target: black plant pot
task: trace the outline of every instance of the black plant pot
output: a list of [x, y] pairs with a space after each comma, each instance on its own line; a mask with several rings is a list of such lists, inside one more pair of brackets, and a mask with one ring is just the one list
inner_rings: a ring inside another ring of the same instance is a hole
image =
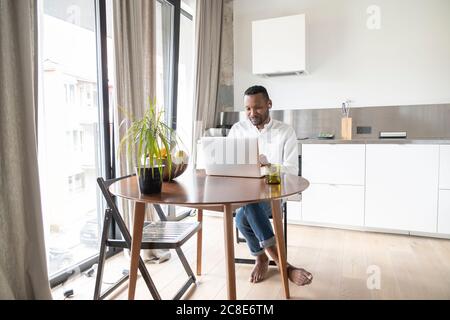
[[139, 186], [141, 193], [146, 194], [151, 194], [160, 193], [162, 188], [162, 180], [159, 168], [155, 167], [156, 168], [141, 168], [136, 170], [140, 171], [138, 173]]

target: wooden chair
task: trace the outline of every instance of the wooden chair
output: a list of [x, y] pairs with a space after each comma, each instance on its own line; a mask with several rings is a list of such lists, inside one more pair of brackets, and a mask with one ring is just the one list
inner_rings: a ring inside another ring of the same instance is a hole
[[[286, 202], [282, 205], [283, 218], [284, 239], [285, 243], [286, 253], [287, 255], [287, 206]], [[235, 263], [248, 264], [254, 264], [256, 259], [241, 258], [235, 258]], [[246, 242], [245, 238], [240, 237], [238, 228], [236, 226], [236, 242], [237, 244]], [[269, 265], [276, 266], [275, 262], [272, 260], [270, 260]], [[236, 213], [237, 212], [233, 212], [233, 217], [235, 217]], [[271, 215], [270, 218], [272, 218]]]
[[[179, 257], [182, 264], [188, 276], [188, 279], [179, 291], [174, 295], [173, 300], [180, 299], [190, 286], [196, 282], [196, 278], [188, 262], [180, 247], [190, 238], [201, 229], [201, 225], [198, 221], [192, 222], [186, 222], [168, 221], [162, 209], [159, 205], [155, 204], [154, 207], [161, 221], [155, 222], [145, 222], [143, 232], [142, 249], [174, 249]], [[118, 181], [136, 175], [131, 175], [115, 179], [105, 180], [101, 177], [96, 180], [107, 203], [107, 208], [105, 212], [100, 248], [99, 260], [95, 287], [94, 292], [94, 300], [99, 300], [103, 299], [111, 293], [127, 280], [129, 276], [125, 275], [103, 293], [101, 291], [102, 279], [107, 247], [117, 248], [130, 249], [132, 241], [131, 236], [118, 210], [112, 195], [108, 190], [109, 186]], [[139, 269], [146, 284], [152, 296], [156, 300], [161, 300], [161, 297], [156, 288], [142, 258], [139, 258]], [[115, 221], [124, 240], [110, 239], [109, 237], [110, 227]]]

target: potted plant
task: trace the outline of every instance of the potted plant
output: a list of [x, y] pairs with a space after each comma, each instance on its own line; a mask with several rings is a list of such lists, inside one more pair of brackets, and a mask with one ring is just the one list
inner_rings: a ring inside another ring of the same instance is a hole
[[136, 119], [132, 116], [128, 115], [120, 125], [121, 126], [126, 123], [130, 123], [119, 145], [119, 152], [126, 148], [127, 152], [128, 161], [135, 165], [140, 191], [144, 194], [152, 194], [161, 192], [164, 175], [170, 181], [172, 178], [173, 167], [172, 151], [177, 147], [177, 139], [176, 132], [164, 123], [163, 118], [163, 111], [158, 110], [155, 102], [150, 102], [150, 106], [145, 112], [142, 118]]

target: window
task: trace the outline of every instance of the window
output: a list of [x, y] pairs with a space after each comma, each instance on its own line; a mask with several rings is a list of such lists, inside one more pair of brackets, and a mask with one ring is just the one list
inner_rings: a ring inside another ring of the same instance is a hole
[[65, 93], [65, 99], [66, 105], [73, 105], [75, 102], [75, 85], [71, 84], [66, 84], [64, 85]]
[[[97, 256], [103, 212], [103, 202], [95, 181], [98, 176], [109, 178], [114, 174], [114, 146], [110, 138], [113, 134], [114, 84], [113, 44], [112, 35], [112, 0], [38, 0], [40, 12], [39, 16], [40, 98], [38, 109], [39, 118], [38, 122], [39, 166], [49, 275], [53, 286], [65, 280], [70, 270], [87, 268], [94, 263]], [[156, 4], [157, 92], [157, 104], [165, 110], [167, 124], [177, 127], [189, 152], [192, 133], [192, 94], [193, 51], [194, 47], [192, 15], [196, 0], [158, 0]], [[106, 16], [107, 33], [102, 35], [97, 28], [99, 16]], [[106, 38], [107, 61], [103, 61], [105, 55], [99, 55], [99, 37]], [[99, 78], [108, 82], [108, 92], [103, 92]], [[107, 62], [108, 75], [104, 75], [98, 66], [104, 66]], [[109, 106], [105, 107], [104, 99], [108, 99]], [[104, 130], [106, 123], [109, 127], [109, 132]]]
[[[103, 203], [97, 189], [96, 178], [105, 175], [106, 170], [104, 142], [102, 119], [103, 110], [98, 102], [98, 52], [97, 45], [98, 33], [96, 29], [96, 0], [39, 0], [39, 26], [40, 88], [42, 95], [38, 108], [39, 118], [38, 124], [39, 164], [44, 222], [49, 275], [51, 280], [62, 277], [66, 272], [94, 259], [98, 254], [99, 234], [103, 211]], [[86, 238], [86, 229], [89, 229], [89, 239]]]
[[85, 187], [85, 177], [84, 173], [80, 173], [73, 176], [69, 176], [68, 179], [68, 186], [69, 192], [74, 192], [83, 191]]

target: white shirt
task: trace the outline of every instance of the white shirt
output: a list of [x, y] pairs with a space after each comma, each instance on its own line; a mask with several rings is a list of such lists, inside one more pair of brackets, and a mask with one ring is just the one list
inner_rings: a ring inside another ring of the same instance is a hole
[[258, 141], [259, 153], [266, 156], [269, 163], [276, 164], [280, 164], [282, 172], [298, 175], [298, 145], [295, 131], [292, 127], [278, 120], [272, 119], [260, 130], [249, 121], [251, 120], [247, 119], [233, 125], [227, 137], [237, 138], [235, 137], [257, 137]]

